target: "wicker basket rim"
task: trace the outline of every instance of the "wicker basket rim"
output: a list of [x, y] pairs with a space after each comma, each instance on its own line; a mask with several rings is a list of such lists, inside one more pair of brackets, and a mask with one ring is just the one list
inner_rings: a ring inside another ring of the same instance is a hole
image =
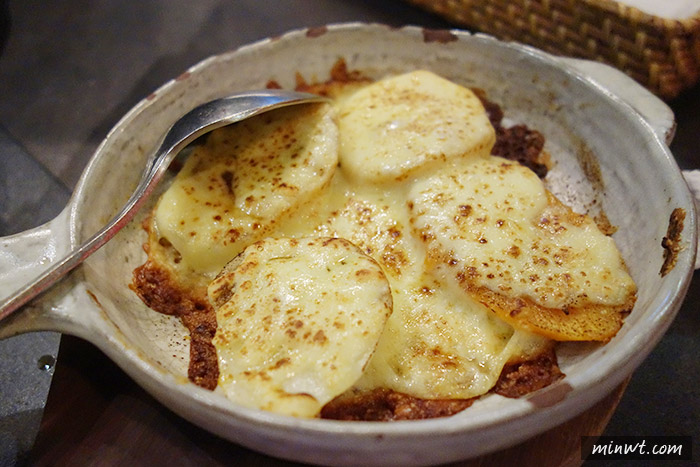
[[687, 18], [680, 18], [678, 19], [659, 17], [643, 11], [635, 7], [620, 3], [614, 0], [583, 0], [583, 2], [595, 8], [607, 11], [620, 17], [638, 22], [656, 25], [660, 25], [667, 29], [681, 28], [688, 31], [700, 30], [700, 8], [694, 15]]

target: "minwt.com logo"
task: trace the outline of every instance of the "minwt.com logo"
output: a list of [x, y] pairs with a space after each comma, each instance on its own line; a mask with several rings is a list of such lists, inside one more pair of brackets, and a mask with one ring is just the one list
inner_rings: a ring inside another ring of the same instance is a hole
[[605, 436], [595, 437], [583, 436], [581, 446], [581, 460], [692, 460], [692, 438], [688, 436]]

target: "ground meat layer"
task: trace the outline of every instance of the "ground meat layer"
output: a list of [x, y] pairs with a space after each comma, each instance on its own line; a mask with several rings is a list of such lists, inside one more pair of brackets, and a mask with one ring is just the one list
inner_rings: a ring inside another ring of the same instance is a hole
[[149, 308], [161, 313], [178, 317], [189, 331], [190, 335], [190, 361], [188, 371], [188, 378], [194, 383], [204, 388], [212, 390], [217, 386], [219, 373], [217, 356], [215, 347], [212, 342], [216, 329], [216, 316], [213, 308], [209, 303], [205, 295], [197, 294], [184, 290], [172, 276], [168, 270], [150, 260], [134, 271], [131, 287]]
[[451, 416], [471, 406], [475, 399], [450, 399], [428, 400], [414, 397], [383, 388], [366, 391], [350, 391], [336, 398], [324, 406], [321, 412], [321, 418], [352, 421], [387, 421], [424, 419]]

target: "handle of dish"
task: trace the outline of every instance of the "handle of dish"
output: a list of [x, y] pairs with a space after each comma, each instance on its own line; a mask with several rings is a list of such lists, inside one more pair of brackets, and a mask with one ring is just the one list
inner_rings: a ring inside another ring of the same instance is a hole
[[[0, 300], [10, 296], [63, 257], [69, 249], [70, 245], [68, 226], [69, 209], [66, 209], [54, 219], [45, 224], [29, 230], [5, 237], [0, 237]], [[66, 292], [66, 288], [58, 288], [28, 304], [21, 310], [0, 322], [0, 338], [37, 330], [61, 330], [60, 321], [65, 321], [66, 317], [56, 313], [55, 305]]]
[[[571, 58], [560, 57], [560, 60], [601, 85], [631, 106], [652, 128], [660, 139], [669, 146], [674, 136], [676, 127], [674, 114], [668, 105], [640, 84], [622, 72], [610, 66], [594, 61]], [[683, 170], [683, 175], [695, 200], [696, 212], [700, 212], [700, 170]], [[698, 244], [696, 248], [696, 258], [695, 269], [700, 269], [700, 232], [698, 232]], [[697, 228], [700, 230], [700, 223]]]
[[[683, 175], [694, 198], [696, 211], [696, 219], [700, 212], [700, 170], [684, 170]], [[695, 269], [700, 271], [700, 223], [698, 223], [698, 244], [696, 248], [696, 254]]]

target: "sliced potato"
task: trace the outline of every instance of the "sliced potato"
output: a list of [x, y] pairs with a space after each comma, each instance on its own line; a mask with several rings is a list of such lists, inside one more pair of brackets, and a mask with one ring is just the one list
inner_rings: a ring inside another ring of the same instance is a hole
[[343, 101], [338, 107], [340, 138], [340, 163], [350, 178], [362, 182], [388, 182], [405, 179], [420, 169], [438, 162], [443, 162], [456, 157], [474, 157], [488, 155], [495, 141], [495, 133], [481, 102], [471, 90], [453, 83], [431, 72], [420, 70], [378, 81], [360, 90]]
[[358, 385], [362, 389], [382, 387], [423, 399], [466, 399], [482, 395], [490, 390], [498, 379], [505, 364], [512, 359], [517, 359], [536, 348], [547, 348], [549, 341], [544, 338], [533, 337], [527, 341], [529, 346], [514, 340], [514, 330], [483, 305], [459, 293], [451, 293], [450, 288], [426, 276], [394, 292], [394, 311], [380, 340], [377, 350]]
[[444, 170], [415, 184], [409, 196], [409, 205], [412, 211], [411, 223], [430, 250], [429, 256], [434, 268], [445, 277], [457, 282], [468, 293], [495, 311], [507, 322], [558, 340], [608, 340], [621, 327], [623, 314], [631, 309], [635, 298], [636, 288], [612, 239], [601, 232], [591, 218], [573, 212], [549, 193], [535, 174], [521, 165], [496, 157], [489, 157]]
[[315, 417], [326, 403], [349, 388], [361, 375], [392, 311], [392, 297], [388, 282], [377, 263], [347, 240], [336, 238], [270, 239], [252, 244], [227, 266], [208, 288], [209, 298], [216, 310], [218, 327], [213, 341], [218, 353], [220, 373], [219, 386], [230, 399], [244, 405], [300, 417]]
[[279, 109], [212, 132], [204, 145], [195, 149], [172, 184], [160, 199], [155, 211], [154, 221], [159, 235], [167, 239], [181, 255], [183, 261], [195, 270], [203, 272], [217, 272], [247, 245], [270, 235], [281, 221], [296, 211], [310, 199], [320, 194], [328, 184], [337, 166], [338, 133], [332, 108], [329, 104], [314, 104]]

